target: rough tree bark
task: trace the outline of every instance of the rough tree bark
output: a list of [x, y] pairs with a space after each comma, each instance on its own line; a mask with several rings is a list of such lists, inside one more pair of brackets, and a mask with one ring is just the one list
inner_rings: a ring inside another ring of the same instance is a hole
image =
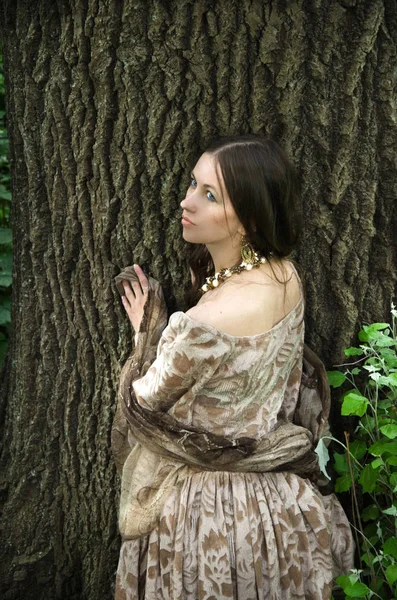
[[307, 343], [319, 353], [329, 369], [343, 358], [342, 349], [352, 342], [362, 322], [390, 319], [390, 301], [396, 297], [396, 49], [397, 15], [395, 0], [218, 0], [54, 0], [3, 0], [0, 11], [12, 169], [14, 255], [11, 341], [1, 377], [1, 498], [3, 506], [0, 583], [2, 599], [111, 599], [119, 546], [116, 518], [119, 483], [110, 454], [110, 434], [119, 371], [132, 346], [131, 331], [112, 280], [125, 265], [138, 262], [164, 284], [170, 310], [184, 309], [183, 294], [189, 279], [179, 217], [179, 205], [188, 183], [189, 170], [208, 140], [217, 134], [255, 132], [275, 135], [290, 153], [301, 174], [305, 229], [297, 257], [307, 274]]

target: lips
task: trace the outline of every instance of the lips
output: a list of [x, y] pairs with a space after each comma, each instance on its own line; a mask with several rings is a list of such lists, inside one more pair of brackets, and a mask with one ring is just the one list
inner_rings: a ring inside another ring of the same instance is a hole
[[192, 224], [194, 224], [190, 219], [183, 215], [182, 214], [182, 219], [187, 221], [188, 222]]

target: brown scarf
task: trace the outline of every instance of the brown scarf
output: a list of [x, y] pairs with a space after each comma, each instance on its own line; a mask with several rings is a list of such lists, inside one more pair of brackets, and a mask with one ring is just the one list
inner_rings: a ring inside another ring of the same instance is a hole
[[[131, 539], [148, 533], [155, 527], [167, 496], [181, 481], [193, 473], [205, 470], [213, 471], [218, 470], [241, 472], [291, 471], [303, 477], [308, 477], [319, 486], [328, 483], [321, 475], [314, 449], [319, 439], [328, 432], [328, 421], [330, 406], [330, 391], [325, 368], [318, 356], [305, 344], [303, 358], [303, 369], [297, 405], [292, 423], [280, 420], [275, 429], [261, 439], [223, 437], [197, 427], [181, 424], [166, 412], [145, 409], [138, 402], [131, 383], [145, 374], [156, 356], [157, 345], [167, 321], [165, 303], [160, 283], [149, 277], [150, 289], [140, 330], [136, 338], [135, 352], [127, 359], [120, 376], [118, 403], [112, 430], [112, 451], [122, 479], [119, 524], [123, 539]], [[135, 272], [130, 266], [115, 278], [119, 292], [124, 293], [121, 282], [125, 279], [133, 280], [137, 278]]]

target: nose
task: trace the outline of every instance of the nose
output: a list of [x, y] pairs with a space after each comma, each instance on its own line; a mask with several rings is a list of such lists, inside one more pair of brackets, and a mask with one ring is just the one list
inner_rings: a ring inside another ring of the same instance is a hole
[[192, 213], [196, 210], [195, 206], [195, 202], [191, 195], [187, 195], [180, 203], [180, 207], [185, 210]]

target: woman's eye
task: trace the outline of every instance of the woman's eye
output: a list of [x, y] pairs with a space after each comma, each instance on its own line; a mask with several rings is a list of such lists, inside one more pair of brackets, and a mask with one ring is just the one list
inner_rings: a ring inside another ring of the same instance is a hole
[[[207, 198], [212, 202], [216, 202], [216, 199], [210, 191], [207, 192]], [[190, 188], [191, 187], [196, 187], [197, 185], [197, 181], [193, 178], [191, 178]], [[208, 196], [209, 193], [210, 196]]]

